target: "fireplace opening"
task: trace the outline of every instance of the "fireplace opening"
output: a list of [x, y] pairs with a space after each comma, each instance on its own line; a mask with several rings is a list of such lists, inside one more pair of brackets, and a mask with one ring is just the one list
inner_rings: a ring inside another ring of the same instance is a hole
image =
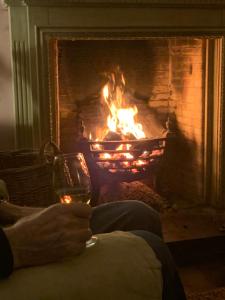
[[[58, 39], [53, 41], [51, 50], [54, 54], [54, 74], [56, 90], [56, 108], [57, 138], [62, 150], [67, 153], [76, 150], [80, 140], [84, 138], [89, 142], [88, 146], [94, 146], [97, 152], [104, 155], [115, 150], [115, 143], [121, 140], [116, 147], [121, 152], [126, 147], [130, 147], [138, 152], [141, 141], [145, 143], [140, 155], [149, 150], [150, 156], [156, 154], [161, 158], [157, 168], [147, 173], [145, 177], [139, 178], [115, 180], [117, 165], [128, 164], [131, 173], [140, 171], [119, 156], [120, 163], [111, 164], [109, 170], [113, 175], [110, 189], [105, 187], [105, 182], [101, 186], [100, 200], [104, 203], [105, 199], [118, 200], [131, 198], [139, 200], [153, 199], [153, 205], [161, 207], [166, 203], [184, 206], [198, 205], [203, 203], [204, 194], [204, 156], [205, 110], [207, 66], [207, 49], [208, 39], [201, 37], [151, 37], [153, 38], [117, 39]], [[121, 76], [117, 88], [122, 84], [123, 88], [118, 92], [123, 93], [130, 106], [137, 110], [136, 123], [141, 124], [144, 134], [139, 140], [128, 132], [126, 137], [112, 134], [111, 130], [106, 131], [107, 119], [111, 113], [104, 100], [104, 88], [118, 72]], [[146, 140], [153, 141], [154, 148], [145, 145]], [[102, 165], [110, 163], [102, 157]], [[133, 148], [132, 143], [137, 143], [137, 149]], [[104, 172], [100, 181], [105, 178]], [[122, 155], [128, 152], [126, 148]]]

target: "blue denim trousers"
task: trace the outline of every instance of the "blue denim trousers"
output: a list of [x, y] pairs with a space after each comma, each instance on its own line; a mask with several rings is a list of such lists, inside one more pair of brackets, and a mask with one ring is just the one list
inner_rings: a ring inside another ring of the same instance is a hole
[[163, 300], [186, 300], [186, 298], [182, 284], [174, 262], [169, 250], [162, 238], [162, 230], [159, 215], [155, 210], [143, 203], [135, 200], [127, 200], [125, 201], [113, 202], [100, 205], [94, 208], [91, 220], [91, 228], [94, 234], [111, 232], [116, 230], [129, 231], [145, 240], [155, 253], [162, 266], [163, 288]]

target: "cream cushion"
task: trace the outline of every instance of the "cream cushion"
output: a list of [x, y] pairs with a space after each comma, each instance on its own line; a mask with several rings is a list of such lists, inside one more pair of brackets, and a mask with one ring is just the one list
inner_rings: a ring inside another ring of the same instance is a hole
[[0, 299], [5, 300], [83, 300], [91, 299], [96, 300], [162, 300], [162, 285], [161, 266], [153, 251], [143, 239], [130, 233], [117, 231], [112, 233], [98, 235], [98, 240], [96, 245], [85, 250], [82, 254], [71, 259], [58, 263], [35, 267], [22, 269], [15, 271], [8, 279], [0, 281]]

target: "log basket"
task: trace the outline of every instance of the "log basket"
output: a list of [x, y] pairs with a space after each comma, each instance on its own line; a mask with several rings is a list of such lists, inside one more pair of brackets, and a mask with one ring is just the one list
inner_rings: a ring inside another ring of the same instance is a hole
[[39, 150], [22, 149], [22, 150], [4, 152], [0, 152], [0, 178], [4, 180], [6, 183], [9, 194], [9, 201], [17, 205], [32, 206], [48, 206], [56, 201], [54, 195], [53, 197], [52, 181], [53, 159], [55, 155], [59, 153], [59, 150], [55, 143], [51, 142], [45, 142]]

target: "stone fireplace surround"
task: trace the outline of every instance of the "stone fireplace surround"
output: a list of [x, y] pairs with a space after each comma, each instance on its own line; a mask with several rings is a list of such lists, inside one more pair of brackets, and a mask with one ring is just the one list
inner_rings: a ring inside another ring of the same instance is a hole
[[56, 84], [57, 78], [52, 66], [55, 58], [49, 55], [49, 49], [54, 46], [54, 41], [59, 39], [78, 40], [87, 40], [99, 38], [109, 39], [122, 38], [139, 39], [137, 38], [186, 36], [203, 37], [208, 38], [206, 65], [205, 105], [203, 143], [203, 196], [201, 201], [219, 207], [224, 207], [224, 130], [222, 125], [224, 121], [224, 59], [225, 9], [225, 1], [151, 0], [104, 1], [52, 0], [4, 0], [10, 11], [12, 47], [14, 90], [14, 97], [16, 112], [16, 139], [18, 147], [39, 147], [44, 140], [49, 139], [57, 140], [59, 135], [58, 110], [57, 101], [58, 93]]

